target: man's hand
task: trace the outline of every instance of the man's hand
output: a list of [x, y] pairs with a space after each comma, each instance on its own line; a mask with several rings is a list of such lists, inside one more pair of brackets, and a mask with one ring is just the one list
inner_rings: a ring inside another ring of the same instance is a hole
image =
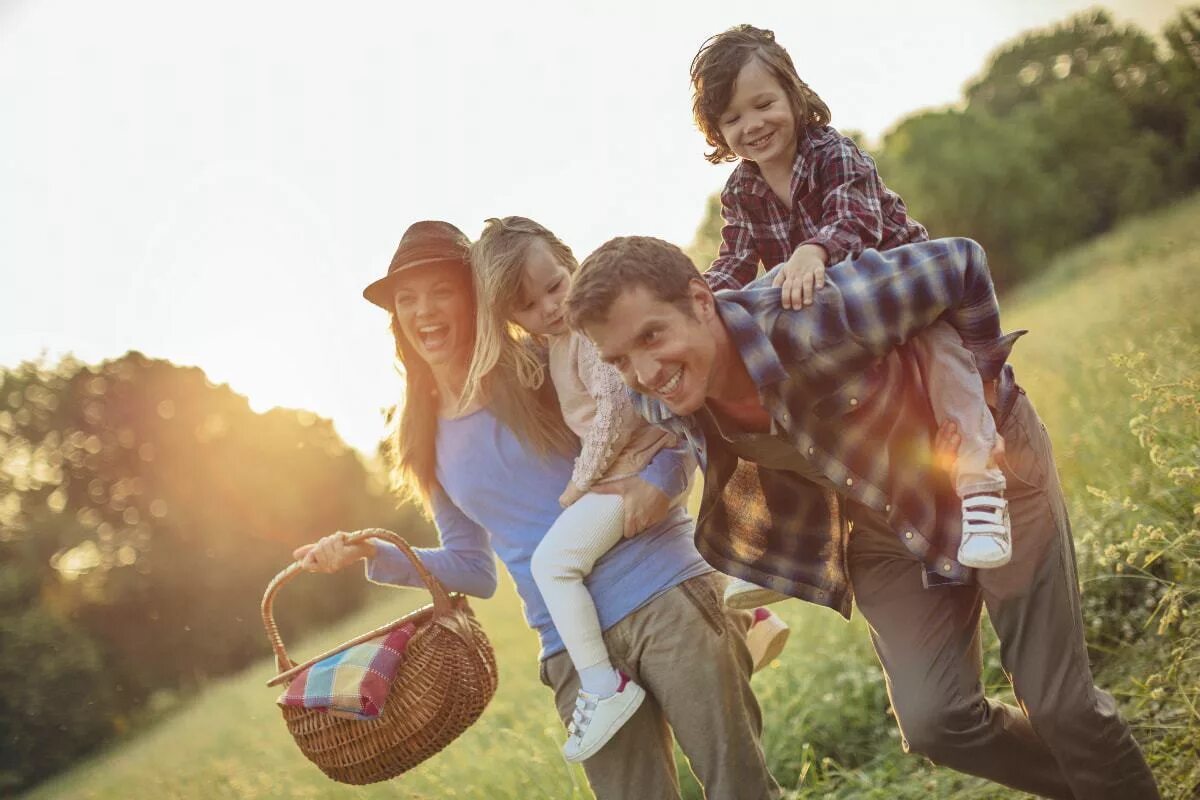
[[346, 542], [348, 534], [342, 530], [321, 539], [315, 543], [300, 546], [293, 551], [293, 557], [305, 571], [331, 573], [336, 572], [363, 558], [373, 558], [376, 553], [374, 543], [368, 540], [351, 545]]
[[788, 309], [798, 309], [811, 305], [814, 301], [816, 291], [824, 286], [826, 266], [828, 256], [823, 246], [812, 244], [805, 244], [797, 248], [773, 279], [772, 286], [782, 288], [782, 306]]
[[[935, 464], [952, 475], [962, 439], [954, 422], [946, 422], [940, 426], [935, 436], [933, 447]], [[991, 460], [998, 465], [1004, 465], [1005, 447], [1003, 437], [997, 434], [996, 442], [991, 452]]]
[[590, 491], [599, 494], [617, 494], [623, 497], [624, 525], [624, 537], [630, 538], [642, 532], [665, 518], [671, 506], [671, 499], [657, 487], [636, 475], [616, 481], [594, 485]]

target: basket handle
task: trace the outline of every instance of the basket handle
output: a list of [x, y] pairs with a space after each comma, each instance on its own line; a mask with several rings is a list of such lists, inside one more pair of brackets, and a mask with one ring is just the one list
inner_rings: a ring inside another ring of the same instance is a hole
[[[431, 574], [408, 543], [398, 534], [379, 528], [368, 528], [347, 535], [345, 543], [350, 546], [372, 538], [381, 539], [395, 545], [410, 561], [433, 598], [433, 613], [435, 617], [452, 613], [452, 603], [448, 594], [439, 580]], [[264, 592], [261, 609], [263, 622], [275, 655], [278, 673], [282, 673], [296, 665], [286, 653], [273, 613], [274, 596], [282, 586], [303, 571], [299, 562], [294, 562], [274, 577]]]

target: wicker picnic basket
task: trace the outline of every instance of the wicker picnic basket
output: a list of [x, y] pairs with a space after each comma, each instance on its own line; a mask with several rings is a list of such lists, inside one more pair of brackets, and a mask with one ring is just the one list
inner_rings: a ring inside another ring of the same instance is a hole
[[346, 642], [300, 665], [288, 657], [272, 613], [273, 598], [280, 587], [302, 570], [296, 562], [281, 572], [267, 586], [262, 603], [262, 616], [280, 674], [268, 681], [268, 687], [288, 683], [302, 670], [327, 657], [411, 622], [417, 627], [408, 644], [379, 718], [372, 720], [347, 719], [300, 707], [281, 706], [283, 717], [300, 750], [329, 777], [342, 783], [362, 785], [396, 777], [443, 749], [480, 717], [498, 687], [494, 651], [463, 595], [450, 595], [401, 536], [382, 529], [367, 529], [348, 536], [348, 545], [373, 537], [393, 543], [410, 559], [433, 598], [433, 603], [377, 629]]

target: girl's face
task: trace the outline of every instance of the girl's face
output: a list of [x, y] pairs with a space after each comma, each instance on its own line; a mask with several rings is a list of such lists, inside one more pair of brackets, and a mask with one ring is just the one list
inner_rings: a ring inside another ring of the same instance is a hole
[[565, 302], [570, 286], [570, 272], [559, 263], [544, 242], [537, 240], [530, 245], [526, 254], [520, 290], [511, 313], [512, 320], [533, 335], [548, 336], [558, 336], [568, 332], [565, 316]]
[[393, 308], [402, 334], [416, 352], [434, 371], [469, 361], [474, 343], [474, 309], [468, 271], [443, 264], [429, 264], [408, 269], [396, 280], [393, 298]]
[[734, 91], [728, 106], [717, 118], [719, 131], [736, 155], [759, 164], [760, 168], [791, 169], [797, 147], [795, 114], [785, 90], [758, 58], [751, 58], [740, 70], [734, 84]]

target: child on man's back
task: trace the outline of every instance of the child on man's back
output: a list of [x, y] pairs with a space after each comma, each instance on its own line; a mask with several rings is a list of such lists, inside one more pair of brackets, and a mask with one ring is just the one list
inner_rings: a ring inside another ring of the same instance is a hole
[[[643, 421], [635, 411], [620, 373], [602, 361], [588, 338], [570, 331], [565, 322], [565, 301], [577, 264], [570, 248], [542, 225], [520, 216], [490, 219], [470, 255], [481, 278], [477, 300], [485, 320], [477, 331], [477, 351], [488, 352], [490, 340], [512, 322], [548, 346], [550, 373], [566, 423], [580, 437], [581, 447], [571, 480], [559, 499], [564, 510], [533, 553], [531, 571], [581, 683], [563, 755], [570, 761], [583, 761], [599, 750], [635, 712], [645, 697], [644, 690], [614, 666], [604, 641], [596, 609], [584, 580], [600, 557], [619, 542], [626, 530], [626, 501], [615, 489], [619, 481], [637, 476], [659, 449], [667, 445], [673, 437]], [[788, 636], [787, 625], [769, 611], [758, 609], [746, 639], [756, 670], [779, 654]], [[540, 366], [529, 363], [525, 373], [530, 384], [541, 381]]]
[[[924, 227], [909, 217], [902, 199], [884, 185], [871, 158], [829, 125], [830, 109], [799, 77], [790, 57], [771, 32], [743, 24], [706, 40], [691, 64], [694, 120], [714, 150], [705, 156], [712, 164], [740, 159], [721, 195], [724, 224], [719, 255], [703, 276], [714, 290], [742, 287], [756, 277], [759, 261], [769, 270], [778, 266], [772, 284], [780, 288], [785, 308], [799, 309], [810, 304], [823, 284], [825, 270], [870, 248], [881, 250], [929, 239]], [[963, 503], [963, 533], [957, 561], [968, 567], [993, 568], [1009, 562], [1012, 546], [1003, 475], [990, 457], [998, 436], [972, 356], [964, 351], [959, 336], [932, 329], [912, 341], [938, 423], [955, 422], [962, 440], [954, 470], [955, 488]], [[730, 606], [747, 607], [783, 598], [779, 594], [743, 581], [732, 581], [725, 597]]]

